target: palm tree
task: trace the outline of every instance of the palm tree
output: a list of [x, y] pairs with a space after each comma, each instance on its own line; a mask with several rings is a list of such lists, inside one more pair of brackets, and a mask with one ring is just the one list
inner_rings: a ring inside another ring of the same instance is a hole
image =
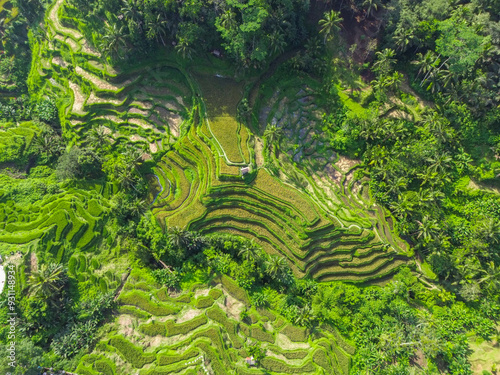
[[123, 0], [124, 5], [121, 9], [121, 12], [125, 18], [125, 19], [134, 21], [137, 25], [138, 24], [142, 31], [142, 19], [140, 11], [136, 0]]
[[184, 38], [180, 38], [180, 39], [175, 47], [175, 49], [184, 59], [189, 58], [187, 59], [191, 59], [193, 52], [194, 54], [194, 50], [191, 46], [188, 40]]
[[288, 264], [285, 258], [281, 256], [277, 255], [269, 255], [265, 263], [265, 270], [266, 274], [270, 276], [271, 279], [275, 280], [279, 279], [282, 275], [286, 273], [288, 269]]
[[380, 4], [379, 5], [379, 0], [366, 0], [363, 2], [363, 6], [365, 9], [366, 13], [366, 17], [369, 18], [372, 14], [373, 16], [374, 11], [377, 11]]
[[275, 144], [280, 142], [281, 138], [283, 135], [283, 130], [275, 125], [268, 125], [264, 133], [264, 136], [266, 140], [269, 151], [275, 146]]
[[424, 77], [432, 70], [438, 58], [432, 50], [428, 50], [425, 54], [426, 55], [422, 55], [422, 53], [418, 53], [417, 56], [417, 60], [411, 62], [414, 64], [419, 66], [419, 70], [417, 74], [417, 77], [421, 75], [424, 75]]
[[450, 166], [451, 161], [452, 163], [452, 157], [447, 153], [445, 152], [426, 160], [432, 164], [429, 167], [430, 170], [434, 172], [439, 174], [445, 172]]
[[283, 53], [286, 43], [283, 34], [276, 30], [274, 32], [269, 35], [270, 48], [272, 52], [272, 54], [276, 54], [276, 53], [280, 54]]
[[95, 149], [99, 149], [108, 144], [109, 143], [109, 139], [107, 135], [107, 128], [101, 125], [100, 126], [94, 127], [93, 127], [89, 133], [88, 137], [88, 141], [91, 146]]
[[391, 210], [397, 217], [402, 218], [406, 218], [408, 213], [412, 211], [413, 209], [413, 202], [409, 199], [407, 195], [405, 195], [402, 197], [400, 196], [397, 201], [391, 203], [390, 206]]
[[240, 250], [238, 254], [243, 260], [254, 263], [259, 261], [261, 257], [260, 250], [252, 243], [250, 244], [244, 244]]
[[167, 21], [166, 21], [162, 19], [160, 14], [158, 14], [156, 18], [156, 19], [153, 20], [148, 22], [147, 25], [148, 29], [146, 34], [148, 39], [157, 39], [159, 38], [164, 46], [166, 45], [164, 40], [163, 37], [166, 36], [166, 29]]
[[425, 216], [420, 223], [420, 221], [416, 221], [419, 225], [418, 234], [417, 238], [423, 237], [423, 238], [425, 242], [429, 242], [436, 237], [440, 229], [440, 228], [436, 220], [432, 219], [427, 216]]
[[178, 227], [172, 227], [171, 229], [170, 227], [168, 238], [170, 242], [174, 247], [179, 248], [184, 248], [188, 246], [190, 241], [191, 235], [190, 237], [190, 232], [189, 232]]
[[28, 295], [38, 298], [48, 299], [50, 300], [57, 296], [64, 286], [66, 279], [65, 270], [61, 264], [52, 263], [48, 265], [43, 263], [39, 270], [32, 272], [29, 278], [29, 284]]
[[486, 270], [480, 270], [486, 274], [486, 275], [477, 282], [480, 284], [487, 282], [488, 288], [494, 291], [498, 290], [500, 287], [500, 268], [496, 266], [494, 262], [490, 261]]
[[398, 50], [403, 53], [410, 47], [413, 45], [413, 41], [415, 40], [415, 31], [411, 29], [399, 29], [394, 33], [393, 40]]
[[500, 222], [492, 218], [490, 218], [490, 219], [483, 223], [482, 226], [481, 230], [481, 234], [484, 240], [493, 245], [494, 244], [499, 244], [500, 242]]
[[228, 10], [220, 16], [220, 23], [223, 28], [227, 30], [231, 30], [235, 28], [236, 27], [236, 23], [235, 18], [236, 18], [236, 14], [230, 10]]
[[127, 190], [131, 188], [134, 188], [137, 182], [137, 177], [135, 173], [135, 170], [131, 168], [121, 168], [118, 172], [118, 176], [117, 181], [123, 188]]
[[324, 35], [324, 44], [328, 40], [332, 40], [335, 32], [336, 34], [340, 29], [340, 25], [343, 20], [340, 16], [340, 12], [336, 12], [332, 10], [324, 14], [324, 18], [319, 21], [320, 33]]
[[135, 198], [131, 203], [131, 210], [130, 210], [133, 216], [138, 217], [139, 217], [146, 211], [147, 207], [145, 201], [139, 198]]
[[122, 50], [126, 48], [125, 31], [124, 26], [119, 27], [116, 22], [111, 25], [107, 22], [105, 28], [105, 33], [102, 37], [101, 48], [105, 54], [112, 57], [122, 58]]
[[381, 75], [385, 75], [391, 71], [393, 66], [395, 63], [395, 51], [389, 48], [385, 48], [385, 49], [376, 53], [376, 61], [373, 65], [373, 70], [378, 72], [380, 76]]

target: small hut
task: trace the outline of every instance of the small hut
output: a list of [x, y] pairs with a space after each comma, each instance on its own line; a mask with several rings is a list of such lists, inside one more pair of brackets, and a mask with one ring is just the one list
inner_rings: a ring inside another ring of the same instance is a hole
[[250, 366], [256, 366], [256, 361], [253, 356], [249, 357], [246, 357], [245, 362]]

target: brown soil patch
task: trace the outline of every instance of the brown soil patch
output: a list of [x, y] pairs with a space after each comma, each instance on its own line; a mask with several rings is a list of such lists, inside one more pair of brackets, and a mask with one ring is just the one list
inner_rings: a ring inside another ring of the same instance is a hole
[[148, 112], [135, 107], [131, 107], [128, 112], [134, 114], [138, 114], [145, 117], [148, 115]]
[[194, 296], [194, 298], [197, 298], [201, 296], [208, 296], [210, 290], [209, 288], [205, 288], [203, 289], [196, 289]]
[[344, 156], [340, 156], [339, 159], [335, 165], [338, 167], [343, 174], [347, 173], [350, 169], [356, 165], [360, 164], [361, 162], [360, 160], [352, 159], [350, 159]]
[[126, 314], [122, 314], [124, 315], [119, 315], [118, 320], [117, 318], [118, 331], [126, 337], [130, 337], [134, 336], [134, 331], [135, 331], [134, 327], [133, 318]]
[[31, 272], [37, 271], [38, 269], [38, 260], [36, 255], [33, 251], [30, 256], [30, 266]]
[[81, 76], [88, 81], [95, 85], [97, 88], [112, 91], [116, 91], [130, 84], [133, 81], [129, 79], [122, 83], [118, 84], [113, 84], [85, 71], [85, 70], [78, 66], [75, 69], [76, 73]]
[[68, 65], [61, 57], [57, 56], [52, 58], [52, 63], [53, 63], [60, 66], [65, 67]]
[[257, 168], [262, 167], [264, 164], [263, 150], [264, 148], [262, 139], [258, 137], [255, 137], [255, 149], [254, 147], [255, 152], [255, 156]]
[[161, 107], [156, 107], [155, 110], [159, 113], [160, 117], [164, 122], [168, 123], [171, 133], [176, 137], [178, 137], [180, 133], [180, 126], [182, 122], [182, 120], [181, 116], [175, 113], [170, 112]]
[[150, 129], [157, 130], [154, 126], [141, 119], [133, 118], [129, 118], [127, 121], [128, 123], [136, 125], [144, 129]]
[[150, 150], [152, 153], [156, 153], [158, 151], [158, 147], [157, 147], [156, 143], [150, 143], [149, 146]]
[[203, 312], [203, 310], [193, 309], [188, 309], [188, 310], [177, 318], [176, 323], [180, 323], [185, 322], [191, 320], [196, 317], [202, 314]]
[[94, 92], [91, 92], [91, 93], [87, 100], [87, 104], [111, 104], [119, 106], [117, 105], [122, 105], [124, 101], [122, 100], [106, 98], [101, 98], [97, 96], [96, 96]]
[[325, 167], [324, 171], [327, 176], [338, 186], [340, 187], [341, 183], [342, 175], [337, 169], [330, 164], [329, 164]]
[[130, 139], [133, 142], [140, 141], [144, 141], [144, 142], [148, 141], [144, 138], [136, 134], [135, 134], [131, 136]]
[[76, 113], [83, 113], [83, 106], [85, 101], [85, 97], [80, 88], [77, 84], [71, 81], [68, 81], [70, 89], [73, 91], [74, 95], [74, 100], [73, 104], [72, 111]]
[[223, 306], [219, 304], [228, 315], [238, 321], [240, 320], [240, 315], [241, 313], [245, 308], [244, 304], [233, 297], [227, 294], [226, 295], [225, 305]]
[[278, 333], [276, 336], [276, 345], [282, 349], [286, 350], [303, 349], [311, 349], [309, 343], [299, 343], [293, 342], [286, 336], [284, 334]]

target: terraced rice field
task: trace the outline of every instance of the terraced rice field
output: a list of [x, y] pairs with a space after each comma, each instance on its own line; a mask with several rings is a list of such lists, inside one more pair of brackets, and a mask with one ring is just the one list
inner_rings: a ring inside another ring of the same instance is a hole
[[113, 142], [132, 144], [144, 152], [144, 158], [163, 150], [167, 144], [174, 142], [179, 136], [184, 122], [191, 118], [192, 92], [184, 74], [172, 63], [159, 62], [127, 71], [117, 71], [110, 67], [102, 56], [85, 41], [81, 32], [69, 26], [68, 18], [59, 18], [64, 12], [63, 0], [59, 0], [52, 6], [46, 19], [50, 42], [46, 41], [41, 42], [39, 54], [35, 63], [39, 68], [32, 80], [41, 84], [47, 91], [61, 97], [72, 98], [64, 106], [63, 126], [71, 131], [78, 141], [82, 139], [86, 131], [96, 126], [103, 126]]
[[[239, 170], [240, 166], [250, 164], [257, 170], [256, 160], [262, 160], [262, 148], [255, 135], [236, 120], [236, 107], [243, 93], [243, 85], [221, 77], [191, 74], [170, 60], [156, 61], [123, 71], [114, 70], [84, 39], [83, 35], [66, 21], [63, 0], [58, 0], [50, 10], [47, 25], [52, 41], [42, 41], [35, 59], [38, 68], [31, 82], [37, 82], [47, 92], [68, 98], [60, 112], [63, 126], [73, 134], [76, 142], [85, 142], [85, 133], [94, 126], [104, 126], [115, 145], [121, 143], [136, 146], [146, 159], [157, 153], [164, 155], [154, 170], [161, 188], [151, 208], [159, 221], [167, 227], [177, 226], [206, 233], [215, 232], [230, 232], [254, 239], [268, 252], [285, 255], [297, 276], [309, 275], [320, 280], [347, 280], [362, 282], [380, 278], [396, 271], [399, 266], [409, 260], [405, 244], [394, 234], [390, 217], [371, 201], [364, 181], [353, 178], [357, 162], [341, 158], [327, 146], [319, 130], [321, 109], [314, 95], [314, 83], [297, 87], [284, 82], [282, 92], [263, 93], [254, 110], [261, 121], [259, 135], [269, 122], [283, 127], [288, 141], [282, 148], [292, 160], [300, 160], [306, 171], [297, 171], [306, 182], [303, 188], [296, 188], [288, 173], [296, 168], [289, 164], [280, 171], [280, 178], [275, 177], [262, 167], [250, 179], [242, 180]], [[44, 231], [56, 222], [55, 241], [59, 240], [63, 231], [77, 247], [89, 246], [98, 218], [78, 209], [86, 204], [77, 197], [69, 203], [44, 203], [39, 206], [49, 216], [45, 219], [37, 218], [35, 209], [26, 220], [26, 226], [9, 226], [0, 241], [24, 243], [41, 237]]]
[[[109, 325], [110, 335], [100, 342], [93, 353], [83, 357], [77, 369], [79, 375], [146, 374], [150, 375], [171, 374], [262, 374], [266, 373], [307, 374], [347, 374], [353, 347], [339, 336], [335, 330], [320, 329], [314, 335], [306, 329], [290, 325], [279, 315], [269, 311], [252, 308], [248, 310], [249, 317], [244, 320], [239, 319], [241, 312], [249, 307], [245, 291], [236, 286], [235, 282], [226, 277], [213, 281], [209, 287], [195, 284], [187, 291], [180, 295], [170, 296], [165, 288], [160, 288], [149, 278], [133, 271], [127, 281], [118, 300], [120, 307], [116, 322]], [[265, 350], [266, 355], [258, 368], [248, 367], [244, 361], [248, 354], [248, 348], [257, 343]]]
[[113, 186], [109, 185], [98, 186], [87, 186], [83, 189], [71, 189], [65, 192], [47, 196], [28, 205], [23, 204], [19, 205], [12, 201], [8, 201], [0, 205], [0, 246], [17, 250], [18, 246], [23, 245], [35, 244], [41, 241], [57, 262], [67, 261], [68, 257], [65, 253], [66, 244], [81, 250], [89, 249], [95, 242], [96, 238], [101, 236], [102, 226], [110, 208], [109, 202], [102, 198], [102, 194], [108, 197], [112, 194]]

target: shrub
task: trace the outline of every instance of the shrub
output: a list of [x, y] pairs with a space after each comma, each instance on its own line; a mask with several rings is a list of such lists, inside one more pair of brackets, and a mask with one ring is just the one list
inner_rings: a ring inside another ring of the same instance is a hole
[[137, 347], [127, 340], [121, 336], [115, 336], [110, 339], [109, 343], [117, 349], [121, 354], [125, 360], [130, 363], [133, 367], [137, 368], [141, 368], [146, 364], [154, 362], [156, 356], [153, 354], [142, 354], [143, 349]]
[[197, 309], [206, 308], [212, 306], [214, 302], [214, 300], [212, 297], [208, 296], [201, 296], [196, 300], [195, 305]]
[[152, 274], [156, 281], [161, 284], [167, 287], [168, 288], [178, 288], [180, 283], [180, 278], [179, 274], [175, 271], [170, 271], [166, 269], [160, 269], [152, 271]]

